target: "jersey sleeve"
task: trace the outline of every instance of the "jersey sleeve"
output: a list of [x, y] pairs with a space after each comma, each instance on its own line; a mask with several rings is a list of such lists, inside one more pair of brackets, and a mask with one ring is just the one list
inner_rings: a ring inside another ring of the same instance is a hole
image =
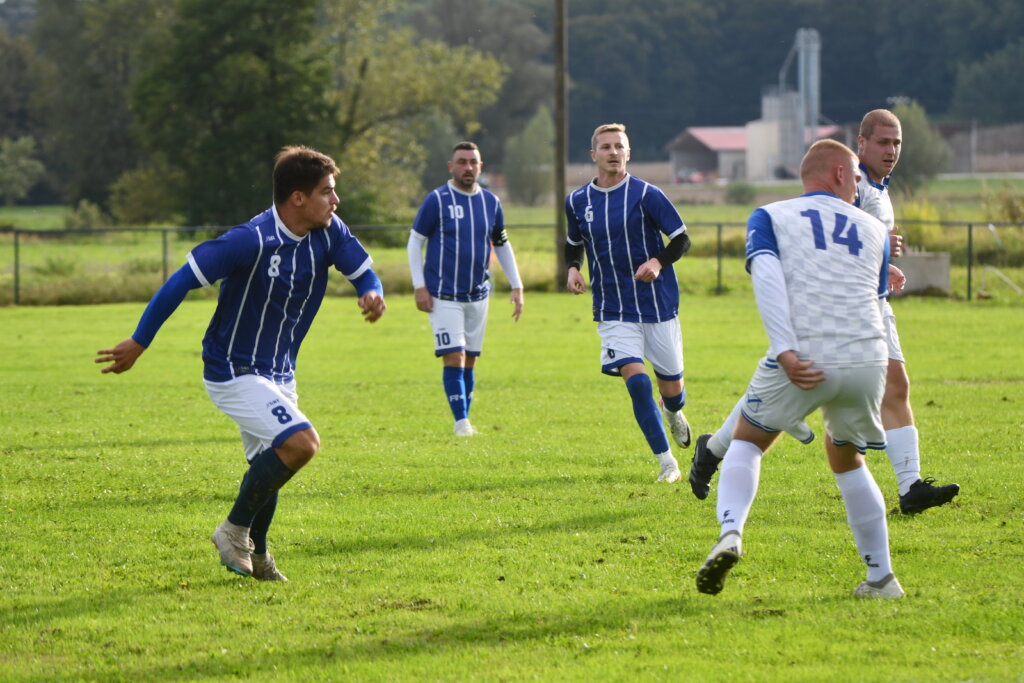
[[249, 225], [245, 224], [231, 229], [226, 233], [214, 239], [202, 243], [193, 248], [187, 256], [187, 262], [196, 278], [203, 287], [208, 287], [218, 280], [240, 268], [251, 267], [255, 260], [259, 251], [259, 233]]
[[565, 208], [565, 212], [567, 223], [567, 242], [575, 246], [583, 244], [583, 236], [572, 203], [572, 193], [566, 197]]
[[413, 223], [412, 229], [421, 234], [428, 237], [436, 231], [439, 225], [441, 218], [441, 204], [436, 192], [430, 192], [425, 198], [419, 209], [416, 217]]
[[659, 229], [671, 239], [686, 231], [686, 226], [677, 210], [661, 189], [652, 185], [648, 185], [648, 190], [643, 199], [642, 204], [645, 212], [652, 218]]
[[492, 195], [495, 202], [495, 217], [494, 224], [491, 231], [491, 242], [497, 247], [509, 243], [504, 221], [503, 208], [500, 199], [496, 196]]
[[372, 260], [367, 251], [349, 229], [338, 217], [334, 216], [328, 229], [331, 234], [331, 261], [337, 270], [350, 280], [354, 280], [367, 271], [372, 264]]
[[751, 214], [747, 224], [746, 249], [746, 261], [745, 268], [749, 274], [751, 268], [751, 261], [759, 255], [770, 254], [779, 257], [779, 251], [771, 217], [763, 208], [758, 208]]

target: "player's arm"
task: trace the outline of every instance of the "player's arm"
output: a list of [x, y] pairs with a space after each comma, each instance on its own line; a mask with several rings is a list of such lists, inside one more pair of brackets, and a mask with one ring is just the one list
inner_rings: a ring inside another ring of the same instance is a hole
[[652, 186], [651, 191], [646, 194], [641, 203], [642, 208], [654, 224], [669, 236], [669, 243], [653, 258], [640, 265], [634, 275], [634, 279], [646, 282], [652, 282], [657, 279], [661, 271], [676, 262], [690, 248], [690, 240], [683, 221], [677, 210], [660, 189]]
[[564, 258], [567, 268], [567, 290], [576, 295], [586, 292], [587, 286], [581, 272], [585, 251], [583, 236], [579, 223], [572, 204], [573, 195], [569, 195], [566, 200], [564, 209], [567, 221], [567, 239], [564, 249]]
[[350, 280], [355, 288], [358, 296], [358, 304], [366, 321], [372, 323], [377, 321], [386, 312], [386, 304], [383, 297], [383, 286], [378, 276], [373, 269], [368, 267], [365, 271], [358, 276]]
[[189, 291], [202, 286], [190, 265], [186, 264], [169, 278], [161, 287], [148, 304], [133, 335], [112, 348], [98, 351], [95, 363], [111, 363], [101, 372], [119, 374], [130, 369], [145, 350], [152, 342], [159, 329], [181, 303]]
[[414, 296], [417, 309], [424, 312], [431, 312], [433, 307], [433, 299], [426, 287], [423, 265], [423, 246], [428, 238], [414, 229], [410, 231], [410, 235], [407, 245], [407, 256], [414, 292]]
[[673, 237], [656, 256], [640, 266], [634, 275], [634, 279], [646, 282], [653, 282], [660, 274], [661, 270], [672, 265], [688, 251], [692, 244], [685, 228]]
[[523, 285], [518, 270], [514, 252], [509, 242], [505, 228], [500, 223], [496, 223], [491, 238], [496, 256], [509, 282], [511, 291], [510, 300], [513, 305], [513, 317], [515, 321], [519, 320], [524, 307]]

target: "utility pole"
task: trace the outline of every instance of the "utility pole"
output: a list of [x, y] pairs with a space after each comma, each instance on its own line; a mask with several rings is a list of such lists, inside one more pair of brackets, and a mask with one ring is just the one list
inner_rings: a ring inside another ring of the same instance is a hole
[[560, 288], [566, 277], [566, 266], [564, 252], [564, 247], [566, 240], [566, 221], [564, 211], [564, 201], [566, 183], [567, 135], [567, 50], [568, 46], [567, 21], [567, 0], [554, 0], [554, 44], [555, 78], [554, 108], [555, 120], [554, 196], [555, 212], [555, 283], [556, 289]]

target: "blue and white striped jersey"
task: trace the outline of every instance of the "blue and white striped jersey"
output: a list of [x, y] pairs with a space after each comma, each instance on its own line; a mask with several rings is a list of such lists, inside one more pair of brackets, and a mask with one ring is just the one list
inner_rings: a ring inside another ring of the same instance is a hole
[[239, 375], [256, 374], [282, 384], [293, 379], [298, 350], [325, 295], [329, 269], [332, 265], [351, 281], [369, 269], [372, 259], [344, 223], [335, 215], [327, 228], [312, 230], [301, 238], [289, 231], [272, 207], [244, 224], [235, 227], [220, 237], [197, 245], [187, 256], [188, 265], [203, 287], [222, 279], [216, 309], [203, 340], [204, 379], [216, 382], [227, 381]]
[[481, 187], [472, 195], [459, 190], [449, 182], [432, 191], [425, 197], [411, 229], [428, 238], [424, 266], [424, 284], [433, 297], [453, 301], [477, 301], [487, 298], [490, 289], [488, 267], [490, 260], [492, 242], [499, 246], [507, 241], [504, 225], [503, 209], [497, 196]]
[[662, 233], [670, 239], [686, 231], [686, 226], [673, 205], [659, 188], [638, 178], [629, 175], [612, 188], [601, 188], [592, 182], [575, 190], [566, 198], [567, 241], [574, 246], [585, 244], [589, 266], [594, 320], [653, 323], [671, 320], [678, 315], [679, 295], [678, 284], [673, 266], [665, 267], [652, 284], [634, 280], [634, 275], [638, 267], [657, 255], [664, 247]]
[[829, 193], [813, 192], [799, 197], [766, 205], [754, 211], [748, 221], [746, 251], [748, 272], [753, 258], [777, 257], [782, 266], [792, 326], [797, 338], [799, 356], [823, 367], [886, 365], [888, 355], [878, 298], [888, 295], [889, 235], [880, 221]]
[[880, 220], [886, 226], [887, 230], [892, 230], [895, 224], [894, 211], [888, 191], [888, 187], [891, 176], [886, 176], [880, 184], [872, 181], [865, 165], [860, 163], [861, 179], [858, 184], [858, 193], [854, 205]]

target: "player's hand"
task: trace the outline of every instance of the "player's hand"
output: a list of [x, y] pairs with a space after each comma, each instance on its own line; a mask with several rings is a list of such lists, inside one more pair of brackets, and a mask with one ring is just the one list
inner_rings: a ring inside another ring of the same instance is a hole
[[93, 362], [98, 363], [112, 363], [100, 371], [105, 374], [112, 372], [118, 375], [132, 368], [139, 356], [147, 349], [129, 337], [111, 349], [101, 350], [97, 352], [98, 357]]
[[888, 266], [888, 273], [889, 291], [893, 293], [899, 293], [904, 289], [906, 282], [906, 276], [899, 268], [891, 264]]
[[898, 234], [898, 226], [896, 226], [889, 232], [890, 248], [890, 258], [899, 258], [903, 253], [903, 236]]
[[576, 295], [586, 292], [587, 288], [585, 281], [578, 269], [574, 267], [568, 269], [567, 290]]
[[358, 303], [366, 322], [372, 323], [377, 321], [386, 311], [386, 305], [382, 296], [377, 291], [370, 291], [359, 298]]
[[523, 310], [524, 302], [523, 289], [521, 288], [511, 289], [511, 295], [510, 300], [514, 307], [512, 315], [514, 321], [518, 322], [519, 319]]
[[430, 313], [433, 309], [433, 298], [427, 288], [423, 287], [415, 289], [414, 296], [417, 309], [420, 311]]
[[813, 361], [801, 361], [793, 350], [788, 350], [779, 355], [777, 360], [784, 370], [791, 383], [801, 389], [808, 390], [812, 389], [825, 380], [824, 370], [813, 368]]
[[661, 263], [655, 258], [653, 258], [640, 265], [635, 274], [633, 279], [649, 283], [655, 281], [660, 274], [662, 267]]

